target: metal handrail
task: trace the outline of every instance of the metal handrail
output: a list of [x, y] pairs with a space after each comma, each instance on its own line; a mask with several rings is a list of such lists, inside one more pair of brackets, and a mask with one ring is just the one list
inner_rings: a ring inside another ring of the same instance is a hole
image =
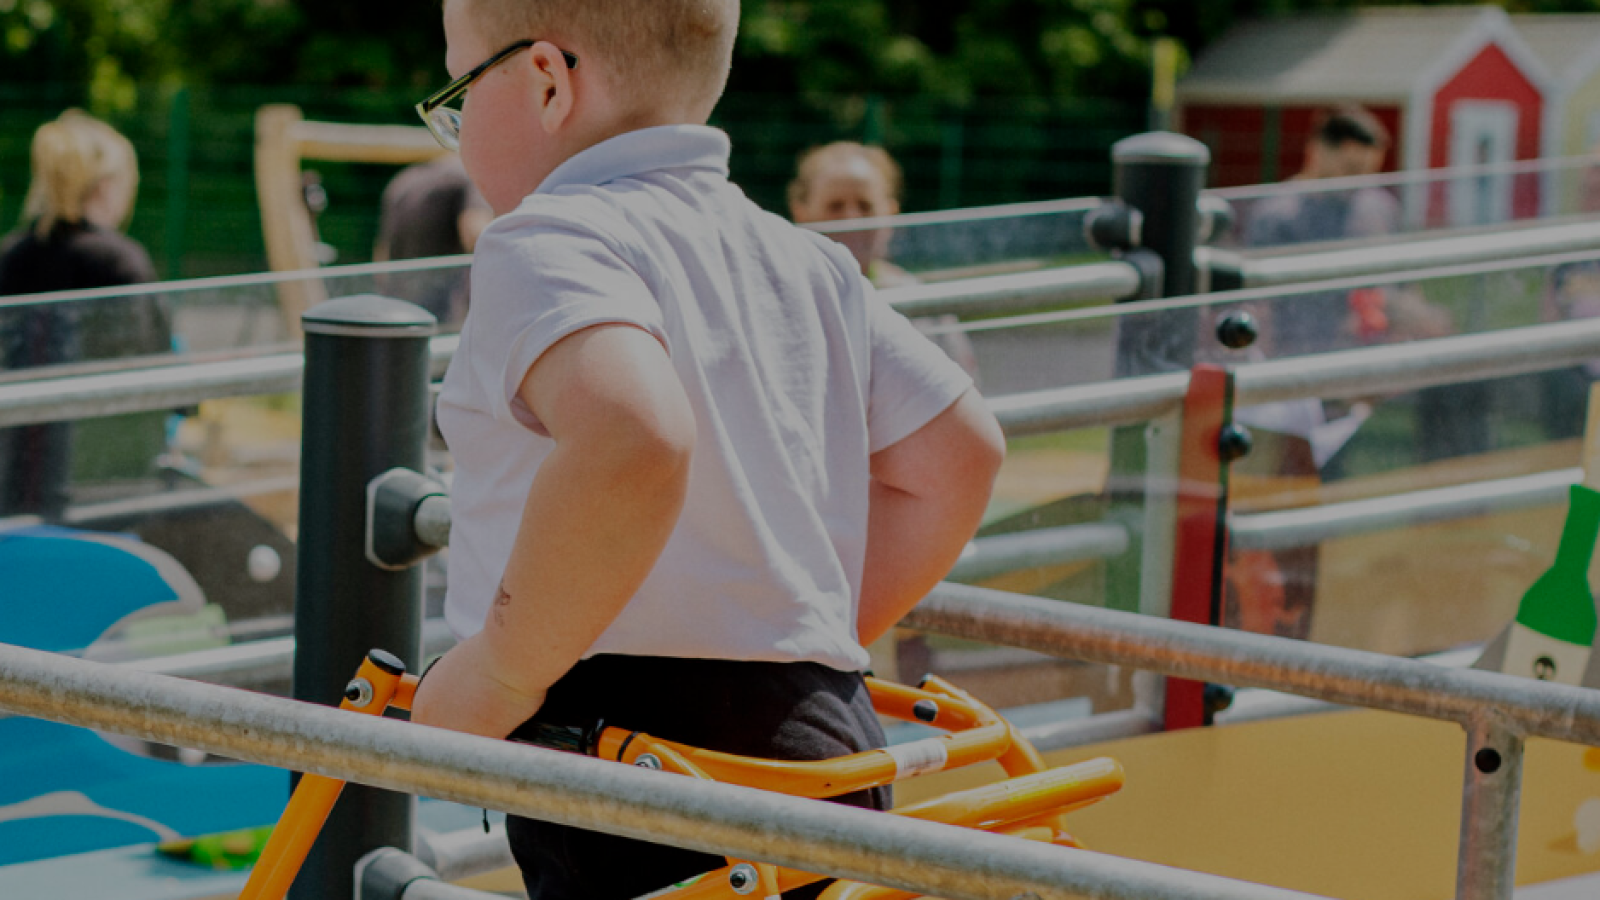
[[1113, 261], [1045, 269], [1021, 273], [979, 277], [941, 283], [910, 285], [882, 290], [877, 294], [899, 312], [912, 317], [946, 315], [993, 315], [1034, 311], [1046, 306], [1075, 303], [1112, 301], [1136, 295], [1141, 290], [1141, 277], [1138, 269], [1126, 262]]
[[1570, 486], [1582, 481], [1584, 473], [1580, 467], [1289, 510], [1230, 516], [1228, 528], [1231, 547], [1243, 550], [1274, 550], [1315, 545], [1329, 539], [1565, 503]]
[[1506, 900], [1512, 896], [1525, 737], [1536, 736], [1600, 746], [1600, 692], [1469, 669], [1450, 669], [1412, 660], [979, 589], [944, 584], [913, 611], [903, 624], [972, 639], [1003, 643], [1070, 658], [1136, 667], [1179, 677], [1270, 689], [1330, 702], [1453, 721], [1463, 726], [1467, 735], [1457, 873], [1457, 900]]
[[[118, 662], [129, 669], [235, 687], [259, 689], [288, 682], [292, 673], [296, 639], [290, 636], [255, 640], [222, 647]], [[1026, 739], [1042, 752], [1145, 734], [1160, 728], [1158, 720], [1141, 710], [1124, 710], [1058, 722], [1023, 725], [1021, 729]], [[427, 660], [440, 655], [454, 645], [455, 639], [442, 617], [424, 620], [422, 630], [422, 659]], [[8, 717], [8, 713], [0, 712], [0, 719]]]
[[[1554, 369], [1600, 355], [1600, 319], [1534, 326], [1250, 364], [1239, 367], [1239, 403], [1261, 403], [1294, 398], [1376, 395], [1448, 383]], [[304, 362], [301, 353], [280, 353], [251, 358], [0, 385], [0, 427], [180, 407], [218, 397], [284, 392], [298, 389]], [[1009, 434], [1020, 435], [1073, 428], [1145, 421], [1175, 410], [1187, 386], [1187, 373], [1173, 373], [1007, 395], [989, 401]], [[1094, 277], [1074, 282], [1073, 268], [1016, 276], [996, 276], [951, 283], [975, 291], [1075, 290], [1105, 277], [1107, 287], [1132, 272], [1132, 266], [1111, 262], [1104, 266], [1082, 266]], [[457, 335], [435, 337], [432, 345], [434, 374], [442, 372], [460, 343]], [[904, 289], [906, 301], [935, 303], [952, 285], [926, 285]], [[1583, 226], [1600, 247], [1600, 222]]]
[[1029, 892], [1041, 898], [1148, 898], [1156, 900], [1303, 900], [1311, 895], [1093, 853], [1084, 853], [975, 831], [729, 785], [668, 776], [629, 766], [322, 707], [0, 644], [0, 706], [18, 713], [255, 762], [682, 847], [771, 863], [953, 900], [1007, 900]]
[[1376, 653], [1242, 632], [974, 587], [944, 583], [916, 608], [901, 624], [945, 634], [1028, 649], [1074, 660], [1130, 666], [1178, 677], [1275, 690], [1344, 705], [1365, 707], [1468, 724], [1493, 714], [1519, 734], [1600, 746], [1600, 691], [1535, 681], [1470, 669], [1458, 669]]
[[1208, 189], [1204, 195], [1227, 200], [1257, 200], [1276, 195], [1348, 191], [1366, 188], [1398, 187], [1468, 178], [1491, 176], [1545, 175], [1572, 169], [1595, 166], [1594, 156], [1586, 154], [1577, 156], [1523, 160], [1462, 166], [1407, 170], [1374, 174], [1309, 180], [1290, 180], [1264, 184]]
[[[1600, 220], [1584, 222], [1511, 228], [1486, 233], [1396, 242], [1328, 251], [1238, 259], [1242, 284], [1246, 288], [1270, 287], [1362, 276], [1402, 272], [1433, 267], [1600, 249]], [[1211, 262], [1215, 266], [1224, 256], [1211, 250]]]
[[[1600, 357], [1600, 319], [1589, 319], [1297, 357], [1237, 366], [1235, 403], [1240, 406], [1300, 399], [1345, 399], [1384, 395], [1471, 380], [1482, 380], [1557, 369]], [[1178, 410], [1188, 386], [1188, 372], [1175, 373], [1006, 395], [989, 402], [1008, 435], [1022, 435], [1102, 425], [1140, 423]]]

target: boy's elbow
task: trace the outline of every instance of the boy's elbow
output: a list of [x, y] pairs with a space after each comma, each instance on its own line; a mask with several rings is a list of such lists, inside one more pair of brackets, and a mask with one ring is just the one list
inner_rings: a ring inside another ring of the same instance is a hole
[[647, 416], [621, 421], [602, 439], [607, 446], [603, 453], [621, 476], [638, 485], [653, 484], [680, 488], [685, 487], [696, 444], [696, 432], [692, 415], [685, 410], [683, 415], [674, 414]]
[[1004, 434], [996, 419], [985, 409], [974, 424], [968, 455], [968, 463], [973, 479], [991, 487], [1005, 460], [1007, 449]]

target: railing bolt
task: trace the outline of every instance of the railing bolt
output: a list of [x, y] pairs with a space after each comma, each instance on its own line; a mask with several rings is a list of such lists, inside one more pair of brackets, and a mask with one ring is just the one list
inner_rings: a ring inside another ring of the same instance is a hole
[[659, 758], [652, 754], [646, 753], [640, 755], [636, 760], [634, 765], [642, 768], [660, 771], [663, 767]]
[[1253, 448], [1253, 437], [1250, 432], [1245, 426], [1237, 424], [1228, 424], [1221, 429], [1218, 441], [1218, 451], [1224, 463], [1229, 463], [1239, 460], [1249, 455]]
[[1501, 768], [1502, 758], [1498, 751], [1489, 747], [1484, 747], [1477, 751], [1474, 757], [1474, 763], [1478, 770], [1485, 774], [1493, 774]]
[[1236, 310], [1228, 313], [1219, 320], [1216, 330], [1217, 338], [1227, 348], [1236, 350], [1246, 348], [1254, 344], [1259, 336], [1259, 329], [1252, 315], [1242, 310]]
[[736, 894], [745, 895], [749, 894], [755, 890], [759, 881], [759, 877], [754, 867], [747, 863], [742, 863], [733, 867], [729, 875], [729, 886]]
[[939, 707], [934, 701], [923, 699], [915, 702], [913, 706], [913, 713], [917, 720], [926, 723], [931, 723], [935, 721], [939, 712]]
[[343, 695], [345, 699], [357, 708], [364, 708], [372, 701], [374, 694], [373, 686], [365, 678], [358, 678], [351, 681], [346, 687]]
[[1235, 692], [1232, 687], [1220, 684], [1208, 683], [1204, 686], [1202, 693], [1202, 701], [1208, 723], [1212, 716], [1231, 707], [1235, 698]]

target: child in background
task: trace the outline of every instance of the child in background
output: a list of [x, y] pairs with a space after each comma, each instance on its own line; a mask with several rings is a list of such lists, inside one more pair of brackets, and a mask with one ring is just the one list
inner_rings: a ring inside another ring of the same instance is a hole
[[[417, 690], [414, 721], [502, 739], [527, 722], [607, 723], [721, 751], [772, 758], [821, 759], [864, 750], [883, 742], [861, 675], [866, 643], [884, 633], [948, 571], [979, 522], [1004, 451], [1000, 430], [965, 374], [874, 295], [847, 250], [761, 211], [727, 180], [728, 138], [705, 125], [726, 81], [739, 12], [738, 0], [446, 0], [447, 66], [457, 81], [418, 107], [438, 138], [454, 149], [498, 217], [480, 238], [473, 267], [472, 302], [439, 404], [439, 421], [456, 461], [447, 618], [462, 641], [436, 663]], [[507, 830], [531, 898], [633, 898], [721, 865], [721, 858], [512, 817]], [[840, 800], [883, 809], [884, 790]]]
[[[796, 176], [787, 189], [790, 214], [796, 224], [839, 223], [899, 215], [904, 180], [901, 168], [884, 149], [845, 140], [811, 148], [800, 157]], [[920, 279], [886, 259], [893, 231], [886, 226], [830, 231], [830, 237], [848, 248], [863, 272], [878, 289], [918, 284]], [[976, 380], [978, 376], [976, 353], [967, 334], [949, 329], [960, 323], [953, 314], [916, 318], [912, 322]]]
[[[796, 176], [787, 189], [791, 217], [798, 225], [891, 217], [900, 213], [903, 176], [901, 168], [883, 148], [849, 141], [840, 141], [808, 149], [799, 159]], [[893, 232], [887, 226], [853, 231], [840, 231], [832, 237], [849, 248], [864, 274], [879, 288], [918, 283], [914, 276], [885, 259]]]

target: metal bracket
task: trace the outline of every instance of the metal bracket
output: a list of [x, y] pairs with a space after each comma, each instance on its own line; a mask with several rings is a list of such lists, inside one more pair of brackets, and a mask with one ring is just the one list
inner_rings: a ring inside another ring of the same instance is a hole
[[354, 900], [402, 900], [407, 890], [414, 882], [426, 880], [438, 881], [438, 876], [435, 871], [416, 857], [393, 847], [381, 847], [370, 852], [358, 860], [354, 868]]
[[367, 486], [367, 508], [365, 534], [365, 556], [372, 565], [386, 571], [400, 571], [410, 568], [440, 548], [419, 540], [416, 533], [415, 519], [418, 508], [430, 497], [447, 497], [448, 493], [444, 486], [426, 476], [406, 468], [395, 468], [378, 475]]
[[1117, 198], [1109, 198], [1104, 200], [1084, 218], [1084, 237], [1092, 247], [1104, 250], [1125, 250], [1141, 246], [1144, 218], [1141, 212]]

